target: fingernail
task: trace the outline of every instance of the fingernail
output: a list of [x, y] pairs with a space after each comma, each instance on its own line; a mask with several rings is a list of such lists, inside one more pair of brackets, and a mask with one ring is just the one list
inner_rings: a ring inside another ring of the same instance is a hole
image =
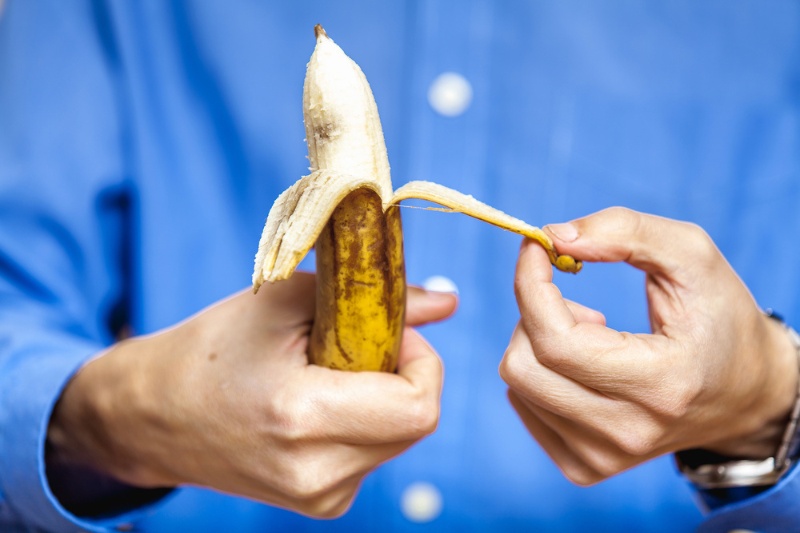
[[451, 299], [458, 294], [456, 291], [446, 291], [426, 290], [426, 297], [436, 300], [440, 300]]
[[435, 297], [440, 297], [444, 294], [448, 295], [453, 294], [458, 294], [458, 289], [455, 283], [450, 279], [446, 277], [436, 275], [438, 276], [432, 276], [425, 280], [422, 285], [428, 294]]
[[571, 223], [561, 223], [559, 224], [551, 224], [546, 226], [546, 228], [554, 237], [563, 242], [569, 243], [574, 241], [579, 237], [577, 228]]

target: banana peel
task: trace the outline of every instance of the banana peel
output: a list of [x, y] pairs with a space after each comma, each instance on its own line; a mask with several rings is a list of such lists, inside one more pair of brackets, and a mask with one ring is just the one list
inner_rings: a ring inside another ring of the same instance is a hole
[[321, 25], [315, 26], [316, 46], [307, 68], [303, 94], [304, 118], [311, 174], [301, 178], [277, 198], [269, 213], [259, 244], [253, 277], [255, 292], [265, 282], [275, 282], [289, 278], [312, 247], [316, 246], [317, 278], [316, 310], [309, 346], [309, 359], [311, 363], [344, 370], [393, 372], [396, 368], [405, 315], [406, 289], [400, 202], [414, 198], [435, 203], [525, 236], [539, 243], [547, 252], [551, 262], [559, 270], [576, 273], [581, 269], [581, 261], [557, 253], [551, 239], [541, 230], [458, 191], [428, 181], [412, 181], [393, 191], [389, 163], [377, 107], [367, 80], [360, 68], [327, 35]]

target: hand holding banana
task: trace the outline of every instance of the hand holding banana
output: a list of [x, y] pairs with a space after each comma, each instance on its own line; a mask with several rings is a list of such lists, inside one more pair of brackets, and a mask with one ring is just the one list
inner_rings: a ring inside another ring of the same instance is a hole
[[558, 255], [549, 236], [540, 230], [463, 194], [434, 183], [414, 181], [393, 192], [387, 154], [377, 108], [368, 83], [360, 68], [336, 45], [319, 25], [315, 29], [317, 44], [308, 66], [303, 94], [304, 117], [311, 174], [302, 178], [278, 197], [269, 213], [256, 256], [253, 282], [256, 292], [263, 282], [287, 279], [315, 243], [317, 266], [317, 304], [309, 351], [311, 362], [337, 369], [395, 371], [403, 323], [406, 286], [401, 222], [398, 205], [404, 199], [417, 198], [437, 203], [531, 238], [544, 247], [551, 262], [562, 271], [577, 272], [582, 265], [568, 256]]
[[[68, 384], [51, 418], [48, 440], [48, 470], [88, 468], [138, 487], [167, 487], [190, 484], [236, 494], [318, 517], [336, 516], [347, 510], [364, 476], [378, 465], [400, 453], [434, 430], [438, 420], [443, 367], [437, 355], [415, 331], [407, 327], [403, 332], [397, 373], [346, 373], [308, 364], [306, 352], [314, 310], [315, 276], [301, 272], [284, 283], [267, 286], [256, 297], [244, 291], [216, 304], [176, 326], [152, 335], [123, 341], [86, 365]], [[407, 322], [412, 326], [447, 317], [455, 308], [456, 297], [409, 288]], [[72, 501], [72, 494], [57, 494], [63, 503]]]

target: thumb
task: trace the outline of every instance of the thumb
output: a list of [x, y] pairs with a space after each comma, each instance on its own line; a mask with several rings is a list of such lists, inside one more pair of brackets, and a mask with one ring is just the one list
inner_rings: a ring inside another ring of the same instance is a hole
[[417, 287], [409, 286], [407, 292], [406, 324], [410, 326], [416, 326], [444, 319], [450, 316], [455, 310], [458, 303], [458, 299], [456, 295], [452, 293], [429, 291]]
[[697, 225], [642, 213], [619, 207], [613, 207], [567, 223], [550, 225], [543, 228], [553, 239], [559, 253], [568, 254], [585, 261], [606, 262], [626, 262], [648, 273], [672, 276], [676, 271], [685, 266], [701, 264], [720, 255], [709, 236]]

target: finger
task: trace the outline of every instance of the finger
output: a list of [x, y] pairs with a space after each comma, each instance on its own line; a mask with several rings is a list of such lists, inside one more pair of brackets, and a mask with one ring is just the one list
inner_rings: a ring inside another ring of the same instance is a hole
[[427, 390], [432, 395], [438, 397], [441, 393], [443, 369], [441, 360], [435, 351], [420, 333], [410, 328], [404, 330], [398, 361], [398, 375], [402, 376], [410, 383], [421, 390]]
[[529, 241], [523, 244], [517, 266], [515, 288], [523, 326], [536, 359], [547, 367], [590, 387], [605, 392], [625, 391], [626, 386], [632, 383], [647, 383], [656, 378], [654, 374], [659, 367], [654, 362], [657, 352], [651, 349], [655, 343], [665, 350], [664, 338], [652, 336], [637, 336], [618, 332], [593, 321], [579, 322], [558, 289], [552, 282], [552, 269], [545, 251], [539, 246]]
[[568, 418], [583, 419], [602, 419], [616, 408], [616, 401], [589, 387], [543, 365], [536, 357], [531, 348], [530, 342], [523, 328], [518, 325], [515, 329], [500, 366], [500, 375], [516, 394], [529, 400], [552, 412]]
[[569, 300], [565, 300], [567, 306], [570, 311], [577, 322], [586, 322], [606, 326], [606, 317], [600, 312], [573, 301]]
[[638, 212], [616, 206], [564, 224], [548, 225], [545, 229], [553, 238], [559, 252], [572, 255], [585, 261], [612, 262], [623, 261], [652, 274], [659, 273], [673, 276], [682, 268], [722, 257], [706, 233], [696, 225]]
[[304, 371], [308, 373], [303, 385], [302, 396], [294, 410], [297, 418], [305, 421], [310, 427], [309, 432], [318, 434], [321, 439], [354, 444], [383, 444], [416, 441], [433, 432], [438, 422], [443, 370], [439, 357], [417, 332], [407, 327], [402, 340], [397, 374], [382, 372], [341, 372], [309, 364]]
[[[528, 410], [562, 438], [565, 444], [579, 461], [604, 478], [613, 476], [649, 458], [639, 457], [630, 454], [622, 450], [594, 428], [557, 415], [546, 410], [533, 403], [520, 398]], [[615, 424], [617, 431], [619, 424]]]
[[305, 272], [295, 272], [291, 278], [277, 282], [264, 283], [256, 295], [250, 295], [258, 300], [259, 304], [265, 307], [264, 311], [269, 313], [273, 320], [282, 318], [297, 321], [307, 321], [312, 319], [314, 315], [316, 296], [316, 279], [314, 274]]
[[530, 239], [524, 239], [519, 254], [515, 277], [515, 291], [520, 310], [523, 314], [534, 315], [550, 334], [563, 332], [573, 327], [577, 322], [575, 317], [569, 308], [559, 289], [552, 283], [553, 273], [548, 255], [542, 247]]
[[429, 291], [417, 287], [409, 286], [407, 290], [407, 297], [406, 320], [407, 325], [414, 326], [441, 320], [452, 315], [456, 308], [458, 303], [457, 295], [453, 293], [434, 291]]
[[319, 460], [303, 462], [302, 473], [295, 472], [290, 469], [280, 478], [282, 482], [272, 487], [256, 477], [241, 479], [229, 492], [245, 496], [315, 518], [334, 518], [344, 513], [350, 506], [368, 469], [349, 474], [351, 464], [358, 462], [364, 454], [355, 449], [327, 447], [323, 450], [313, 450]]
[[625, 448], [630, 441], [627, 435], [628, 428], [616, 422], [611, 426], [588, 427], [585, 425], [552, 413], [517, 395], [517, 399], [529, 412], [558, 436], [576, 459], [591, 471], [599, 475], [601, 479], [609, 478], [633, 467], [670, 451], [668, 446], [655, 446], [647, 450], [638, 450], [633, 454]]
[[340, 517], [351, 507], [361, 485], [363, 478], [367, 472], [360, 472], [350, 477], [343, 480], [337, 485], [319, 496], [301, 502], [299, 507], [296, 501], [289, 509], [313, 518], [331, 519]]
[[528, 409], [524, 401], [509, 389], [508, 399], [532, 437], [537, 441], [566, 477], [575, 483], [582, 485], [590, 485], [601, 480], [602, 476], [588, 465], [579, 459], [577, 455], [573, 452], [562, 437]]
[[[569, 442], [588, 441], [591, 447], [573, 447], [573, 451], [584, 460], [590, 462], [597, 471], [611, 475], [641, 461], [642, 457], [650, 458], [671, 451], [672, 441], [665, 439], [658, 416], [652, 416], [652, 411], [663, 407], [658, 400], [660, 393], [657, 386], [640, 383], [629, 383], [622, 387], [619, 399], [600, 393], [549, 369], [540, 364], [532, 354], [526, 357], [525, 351], [528, 347], [523, 329], [517, 326], [501, 367], [501, 374], [512, 390], [540, 418]], [[608, 463], [608, 459], [615, 459], [619, 455], [638, 460]], [[655, 401], [656, 405], [647, 405]]]
[[515, 282], [515, 291], [521, 315], [521, 322], [534, 354], [544, 364], [560, 372], [565, 368], [580, 367], [584, 362], [581, 356], [594, 352], [602, 339], [603, 347], [612, 341], [621, 341], [607, 329], [592, 321], [580, 322], [568, 304], [557, 287], [552, 283], [553, 271], [546, 252], [533, 241], [526, 240], [521, 248], [517, 264]]

